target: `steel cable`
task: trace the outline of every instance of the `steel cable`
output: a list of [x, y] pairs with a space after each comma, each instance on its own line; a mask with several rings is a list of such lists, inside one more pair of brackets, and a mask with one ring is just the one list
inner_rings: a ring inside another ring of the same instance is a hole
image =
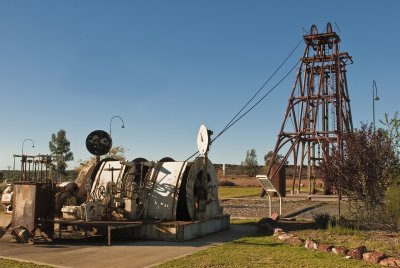
[[[242, 114], [241, 114], [245, 109], [257, 96], [265, 87], [275, 75], [289, 59], [297, 49], [303, 41], [302, 38], [295, 47], [291, 51], [281, 64], [277, 68], [268, 78], [263, 84], [244, 106], [235, 115], [218, 134], [215, 138], [212, 139], [210, 144], [216, 140], [230, 128], [252, 110], [263, 100], [278, 86], [282, 83], [295, 68], [299, 64], [301, 60], [298, 61], [278, 82], [252, 106]], [[199, 153], [197, 151], [187, 158], [185, 161], [187, 161]]]

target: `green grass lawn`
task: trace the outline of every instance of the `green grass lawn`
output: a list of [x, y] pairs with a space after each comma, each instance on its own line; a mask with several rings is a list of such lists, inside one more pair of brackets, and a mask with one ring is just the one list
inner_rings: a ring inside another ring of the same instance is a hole
[[378, 265], [370, 265], [362, 261], [350, 260], [346, 260], [342, 257], [333, 254], [323, 253], [315, 251], [309, 251], [302, 247], [298, 247], [286, 245], [270, 236], [257, 236], [255, 237], [245, 237], [232, 242], [226, 243], [222, 245], [213, 247], [197, 252], [192, 255], [163, 263], [156, 267], [285, 267], [283, 268], [291, 267], [295, 268], [300, 267], [350, 267], [382, 267]]
[[28, 262], [22, 262], [6, 259], [0, 258], [0, 268], [49, 268], [52, 266], [40, 265]]
[[261, 189], [261, 187], [254, 187], [248, 186], [250, 187], [228, 186], [219, 186], [218, 189], [218, 193], [219, 199], [229, 198], [233, 198], [254, 197], [258, 197], [260, 193]]
[[2, 193], [8, 185], [6, 184], [8, 183], [0, 183], [0, 193]]
[[400, 233], [396, 232], [389, 233], [377, 231], [360, 231], [348, 229], [334, 229], [328, 230], [312, 230], [296, 231], [292, 233], [304, 238], [311, 237], [319, 242], [324, 244], [328, 244], [338, 246], [342, 246], [348, 248], [354, 248], [358, 246], [362, 245], [366, 246], [369, 250], [374, 250], [378, 251], [383, 252], [392, 256], [400, 256]]

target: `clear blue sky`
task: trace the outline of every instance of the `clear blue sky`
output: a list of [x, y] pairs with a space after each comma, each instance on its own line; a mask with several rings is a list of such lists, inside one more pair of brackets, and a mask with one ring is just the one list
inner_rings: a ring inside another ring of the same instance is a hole
[[[400, 109], [399, 72], [400, 53], [397, 49], [400, 43], [399, 1], [335, 1], [330, 3], [321, 1], [66, 1], [0, 1], [0, 117], [1, 121], [0, 144], [0, 170], [12, 165], [12, 155], [21, 153], [22, 140], [32, 138], [36, 145], [33, 149], [27, 141], [23, 150], [29, 154], [49, 153], [48, 145], [51, 135], [62, 128], [66, 130], [76, 160], [90, 158], [85, 146], [86, 135], [99, 128], [108, 131], [111, 117], [118, 114], [125, 120], [126, 129], [121, 129], [119, 120], [114, 120], [112, 126], [114, 145], [121, 145], [128, 149], [126, 155], [129, 159], [144, 157], [153, 161], [169, 156], [177, 160], [183, 160], [196, 151], [196, 137], [199, 126], [204, 123], [217, 134], [239, 109], [253, 94], [301, 39], [304, 29], [308, 30], [313, 23], [322, 31], [328, 21], [339, 26], [342, 51], [347, 51], [353, 56], [354, 64], [349, 66], [347, 73], [354, 125], [359, 126], [361, 121], [372, 122], [372, 81], [376, 79], [380, 101], [376, 103], [376, 117], [381, 120], [385, 112], [391, 114]], [[210, 159], [215, 163], [239, 163], [245, 158], [246, 150], [256, 148], [260, 164], [264, 154], [274, 146], [295, 75], [291, 74], [288, 79], [256, 108], [216, 141], [211, 148]], [[267, 89], [279, 79], [302, 54], [303, 44]], [[70, 167], [77, 166], [76, 162], [70, 162]]]

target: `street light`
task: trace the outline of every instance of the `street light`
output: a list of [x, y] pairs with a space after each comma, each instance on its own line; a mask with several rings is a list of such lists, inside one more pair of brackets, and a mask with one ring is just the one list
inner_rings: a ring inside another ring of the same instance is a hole
[[119, 118], [121, 120], [122, 124], [121, 128], [125, 128], [123, 119], [121, 118], [123, 117], [117, 116], [113, 116], [110, 121], [110, 125], [109, 132], [111, 138], [111, 130], [112, 122], [114, 118]]
[[24, 147], [25, 141], [29, 140], [30, 141], [32, 142], [32, 147], [35, 147], [34, 142], [32, 139], [24, 139], [22, 145], [22, 157], [24, 154]]
[[373, 80], [372, 91], [373, 89], [373, 99], [372, 97], [373, 104], [372, 102], [373, 106], [373, 123], [374, 131], [376, 130], [375, 123], [375, 101], [377, 101], [381, 99], [376, 95], [378, 95], [377, 92], [377, 87], [376, 82], [377, 81]]

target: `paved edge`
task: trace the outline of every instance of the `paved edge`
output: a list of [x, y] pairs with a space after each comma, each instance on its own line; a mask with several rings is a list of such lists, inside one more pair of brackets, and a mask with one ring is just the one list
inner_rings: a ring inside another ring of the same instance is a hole
[[[155, 263], [152, 264], [148, 266], [144, 266], [143, 268], [148, 268], [155, 267], [164, 263], [182, 258], [193, 255], [194, 254], [208, 249], [214, 247], [220, 246], [224, 244], [229, 243], [233, 241], [235, 241], [243, 237], [247, 237], [246, 236], [242, 236], [230, 241], [215, 243], [211, 245], [207, 246], [204, 247], [204, 248], [191, 253], [183, 254], [179, 256], [174, 256], [176, 257], [171, 258]], [[251, 234], [250, 232], [248, 235], [253, 235], [256, 233]], [[241, 224], [236, 224], [239, 225]]]

